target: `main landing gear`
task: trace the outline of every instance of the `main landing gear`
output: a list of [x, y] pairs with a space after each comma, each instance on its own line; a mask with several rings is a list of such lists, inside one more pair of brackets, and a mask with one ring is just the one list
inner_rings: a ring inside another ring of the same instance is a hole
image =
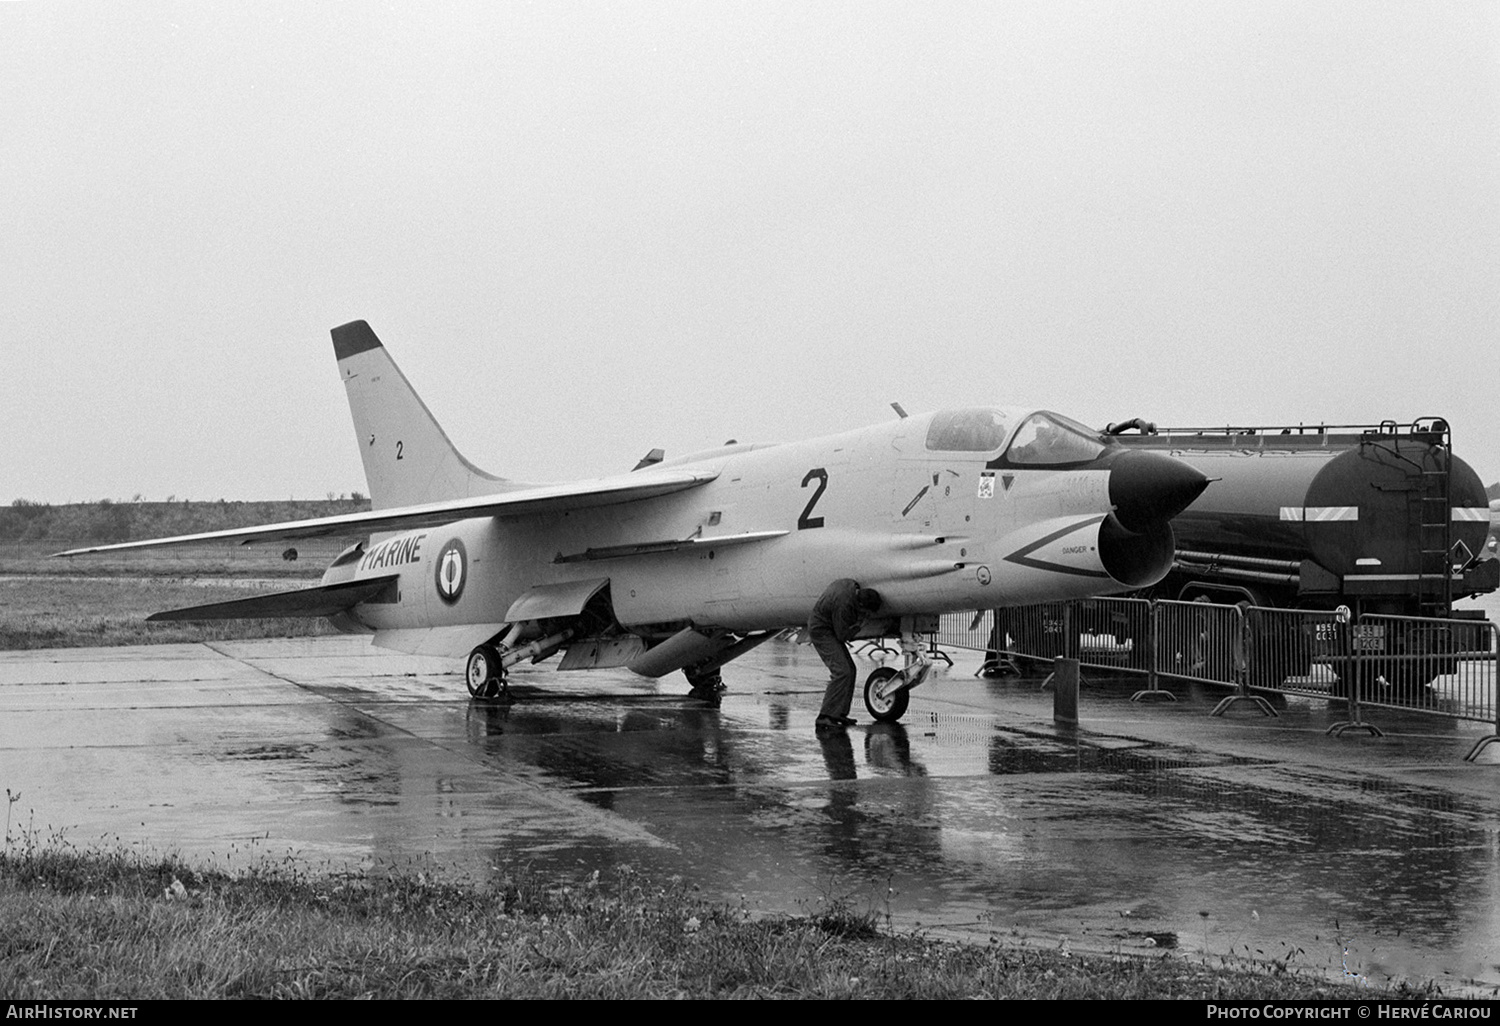
[[535, 621], [513, 624], [497, 644], [482, 644], [473, 649], [466, 660], [464, 673], [466, 685], [472, 697], [479, 699], [502, 697], [507, 700], [512, 699], [506, 681], [508, 668], [525, 658], [537, 663], [559, 650], [575, 633], [574, 628], [567, 628], [524, 644], [518, 644], [529, 626], [533, 635], [539, 632]]
[[908, 707], [910, 690], [924, 683], [934, 665], [923, 650], [921, 636], [915, 632], [912, 617], [902, 617], [900, 644], [904, 665], [901, 670], [886, 666], [878, 667], [867, 677], [864, 687], [864, 703], [871, 716], [879, 722], [895, 722], [903, 716]]
[[684, 668], [683, 672], [691, 686], [689, 697], [705, 703], [710, 708], [719, 708], [726, 688], [718, 666], [708, 670], [695, 672], [692, 668]]
[[472, 650], [465, 663], [465, 681], [470, 695], [475, 698], [510, 697], [505, 679], [506, 673], [499, 652], [493, 645], [484, 644]]

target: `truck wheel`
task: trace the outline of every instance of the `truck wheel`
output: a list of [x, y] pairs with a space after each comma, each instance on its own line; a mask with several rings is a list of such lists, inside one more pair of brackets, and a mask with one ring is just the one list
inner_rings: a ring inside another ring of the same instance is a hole
[[894, 722], [900, 719], [907, 709], [909, 701], [909, 692], [905, 690], [899, 691], [882, 699], [876, 693], [875, 689], [877, 685], [898, 675], [898, 671], [891, 667], [879, 667], [870, 673], [864, 684], [864, 703], [871, 716], [879, 722]]

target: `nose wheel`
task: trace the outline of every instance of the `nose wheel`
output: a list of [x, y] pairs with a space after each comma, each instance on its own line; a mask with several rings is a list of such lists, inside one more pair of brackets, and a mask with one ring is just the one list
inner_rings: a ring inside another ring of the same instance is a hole
[[902, 669], [886, 666], [875, 669], [866, 679], [864, 687], [864, 702], [869, 713], [877, 722], [892, 723], [898, 721], [908, 708], [910, 690], [925, 682], [934, 667], [931, 659], [924, 653], [917, 618], [905, 615], [900, 621], [900, 647], [904, 665]]
[[492, 645], [481, 645], [472, 650], [465, 664], [465, 681], [470, 695], [476, 699], [499, 697], [505, 690], [504, 671], [498, 651]]
[[909, 692], [904, 688], [896, 688], [902, 673], [892, 667], [879, 667], [870, 673], [864, 684], [864, 703], [871, 716], [879, 722], [896, 722], [906, 712], [909, 702]]

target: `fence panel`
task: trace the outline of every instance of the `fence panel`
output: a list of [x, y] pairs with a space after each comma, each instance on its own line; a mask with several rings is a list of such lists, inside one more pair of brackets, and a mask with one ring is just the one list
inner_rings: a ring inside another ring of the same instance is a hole
[[1151, 670], [1152, 604], [1149, 600], [1126, 598], [1103, 598], [1079, 601], [1073, 604], [1071, 621], [1072, 637], [1076, 639], [1076, 654], [1081, 666], [1116, 672], [1149, 674]]
[[1415, 709], [1467, 719], [1496, 722], [1496, 626], [1490, 622], [1474, 620], [1449, 620], [1367, 614], [1359, 619], [1364, 641], [1358, 653], [1361, 664], [1361, 701], [1367, 704]]
[[1062, 656], [1078, 658], [1082, 666], [1119, 672], [1150, 673], [1151, 602], [1140, 599], [1108, 598], [1001, 608], [982, 613], [966, 625], [945, 616], [937, 638], [939, 645], [982, 649], [996, 656], [1046, 661]]
[[1253, 606], [1245, 609], [1246, 684], [1253, 689], [1318, 697], [1347, 696], [1348, 681], [1353, 677], [1350, 655], [1362, 641], [1358, 628], [1340, 620], [1341, 614], [1333, 610], [1303, 610]]
[[1162, 676], [1232, 687], [1240, 681], [1246, 666], [1243, 612], [1238, 606], [1163, 600], [1156, 602], [1155, 636], [1156, 670]]
[[982, 610], [975, 612], [967, 612], [942, 615], [939, 620], [939, 628], [934, 640], [938, 647], [982, 651], [990, 651], [994, 630], [994, 618], [992, 610]]
[[1050, 661], [1059, 656], [1074, 656], [1076, 652], [1076, 638], [1072, 636], [1070, 602], [1054, 602], [1024, 606], [995, 609], [991, 650], [998, 654], [1021, 658]]

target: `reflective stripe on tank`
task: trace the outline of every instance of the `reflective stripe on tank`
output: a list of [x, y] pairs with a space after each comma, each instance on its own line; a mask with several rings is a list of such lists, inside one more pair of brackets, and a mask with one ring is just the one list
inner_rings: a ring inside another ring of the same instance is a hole
[[1280, 520], [1287, 521], [1323, 522], [1346, 521], [1359, 521], [1359, 506], [1326, 506], [1324, 507], [1280, 507]]
[[1452, 507], [1452, 521], [1479, 521], [1488, 522], [1490, 518], [1490, 512], [1488, 508], [1476, 507]]

